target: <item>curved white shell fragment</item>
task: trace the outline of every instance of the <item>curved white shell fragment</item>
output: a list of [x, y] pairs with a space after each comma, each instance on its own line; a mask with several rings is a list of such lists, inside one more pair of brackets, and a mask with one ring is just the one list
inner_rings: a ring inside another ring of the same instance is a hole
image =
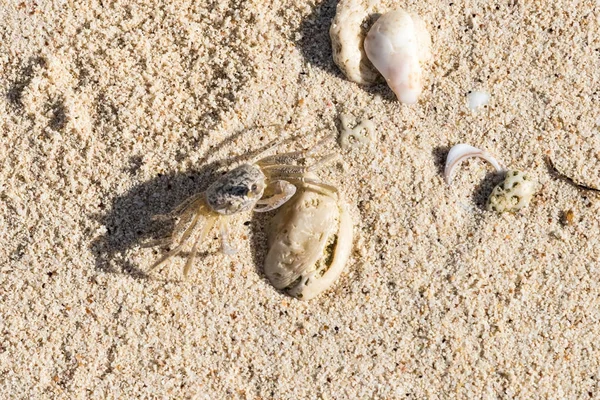
[[349, 80], [362, 85], [371, 85], [382, 80], [381, 76], [366, 55], [363, 45], [366, 34], [363, 23], [371, 14], [381, 12], [376, 5], [370, 4], [365, 0], [341, 0], [338, 4], [336, 10], [336, 14], [332, 22], [329, 33], [332, 45], [333, 57], [335, 63]]
[[504, 212], [516, 212], [527, 206], [537, 190], [538, 186], [537, 182], [529, 177], [526, 173], [516, 170], [507, 171], [505, 180], [496, 186], [489, 198], [487, 208], [489, 211]]
[[444, 173], [444, 178], [449, 185], [451, 184], [454, 171], [457, 166], [463, 161], [469, 158], [478, 157], [488, 161], [496, 170], [498, 172], [504, 171], [504, 167], [490, 154], [487, 152], [467, 144], [457, 144], [451, 148], [447, 156]]
[[304, 187], [294, 198], [284, 205], [272, 221], [269, 237], [269, 250], [265, 260], [264, 269], [265, 274], [275, 288], [286, 291], [290, 295], [299, 299], [310, 300], [331, 286], [343, 270], [351, 252], [353, 235], [352, 221], [344, 203], [316, 188]]
[[384, 14], [378, 19], [369, 31], [364, 41], [364, 49], [369, 59], [386, 80], [400, 102], [408, 104], [416, 103], [422, 89], [422, 77], [421, 64], [425, 62], [431, 58], [431, 38], [423, 21], [415, 14], [410, 14], [402, 10], [395, 10]]

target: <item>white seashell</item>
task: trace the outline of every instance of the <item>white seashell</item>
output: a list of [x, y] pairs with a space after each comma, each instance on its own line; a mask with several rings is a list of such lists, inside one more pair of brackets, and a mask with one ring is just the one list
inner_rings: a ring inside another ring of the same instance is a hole
[[421, 64], [425, 62], [431, 58], [431, 38], [424, 23], [417, 15], [408, 13], [402, 10], [395, 10], [382, 15], [370, 29], [364, 41], [364, 49], [369, 59], [386, 80], [400, 102], [410, 104], [416, 103], [422, 89], [422, 77]]
[[332, 45], [333, 57], [335, 63], [349, 80], [362, 85], [371, 85], [382, 80], [381, 76], [366, 55], [363, 45], [364, 39], [366, 35], [366, 31], [363, 24], [372, 14], [382, 12], [374, 3], [363, 0], [341, 0], [338, 4], [336, 10], [336, 14], [332, 22], [329, 33]]
[[496, 186], [489, 198], [487, 208], [489, 211], [504, 212], [516, 212], [527, 206], [537, 190], [538, 186], [537, 182], [531, 179], [528, 175], [521, 171], [514, 170], [507, 171], [505, 180]]
[[504, 171], [503, 166], [492, 156], [487, 152], [467, 144], [457, 144], [451, 148], [447, 156], [444, 173], [445, 180], [450, 185], [452, 180], [453, 174], [456, 167], [463, 161], [469, 158], [478, 157], [488, 161], [496, 170], [498, 172]]
[[343, 270], [351, 252], [353, 235], [351, 219], [344, 203], [335, 196], [310, 187], [304, 187], [287, 203], [281, 209], [273, 219], [269, 235], [269, 250], [265, 260], [264, 270], [265, 274], [275, 288], [286, 291], [290, 295], [299, 299], [310, 300], [331, 286]]
[[490, 99], [490, 94], [486, 92], [480, 91], [471, 91], [467, 96], [468, 108], [471, 110], [475, 110], [480, 107], [487, 105]]

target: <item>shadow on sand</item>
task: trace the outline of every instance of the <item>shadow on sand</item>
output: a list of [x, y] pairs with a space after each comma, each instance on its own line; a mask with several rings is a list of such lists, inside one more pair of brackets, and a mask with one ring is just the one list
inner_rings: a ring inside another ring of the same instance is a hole
[[[148, 243], [171, 235], [177, 219], [165, 220], [154, 217], [167, 214], [187, 198], [204, 190], [225, 171], [217, 172], [223, 165], [234, 164], [248, 160], [265, 148], [226, 160], [207, 163], [207, 156], [198, 163], [202, 168], [184, 173], [161, 175], [134, 187], [124, 194], [114, 198], [106, 213], [92, 216], [106, 228], [106, 233], [92, 242], [91, 249], [96, 259], [95, 268], [99, 272], [128, 274], [135, 278], [145, 279], [149, 277], [145, 270], [150, 266], [138, 266], [126, 258], [127, 251], [138, 246], [147, 246]], [[254, 213], [245, 224], [251, 226], [250, 244], [257, 272], [262, 276], [262, 258], [267, 245], [264, 230], [268, 216]], [[211, 149], [212, 153], [233, 142], [248, 130], [243, 129]], [[162, 254], [161, 246], [156, 245], [156, 259]], [[196, 259], [201, 260], [207, 253], [200, 252]], [[213, 229], [212, 238], [217, 233]], [[181, 256], [186, 257], [184, 252]]]

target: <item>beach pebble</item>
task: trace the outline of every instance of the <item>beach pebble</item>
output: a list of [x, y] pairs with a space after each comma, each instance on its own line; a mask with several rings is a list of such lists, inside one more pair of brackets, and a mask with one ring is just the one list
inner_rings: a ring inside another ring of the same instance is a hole
[[529, 175], [521, 171], [515, 170], [508, 170], [504, 181], [497, 185], [493, 190], [489, 198], [487, 208], [490, 211], [495, 211], [500, 213], [505, 212], [516, 212], [527, 206], [536, 192], [538, 186], [537, 182], [531, 179]]
[[270, 227], [268, 240], [269, 250], [265, 259], [264, 273], [275, 288], [283, 290], [293, 297], [303, 300], [310, 300], [329, 288], [343, 271], [352, 249], [353, 231], [352, 222], [345, 203], [335, 195], [326, 194], [319, 190], [305, 186], [294, 198], [283, 206], [273, 219]]

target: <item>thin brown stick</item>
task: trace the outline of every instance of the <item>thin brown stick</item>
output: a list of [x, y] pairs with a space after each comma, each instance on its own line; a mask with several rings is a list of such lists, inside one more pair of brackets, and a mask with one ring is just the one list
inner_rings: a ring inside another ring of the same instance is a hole
[[588, 191], [600, 192], [600, 188], [593, 187], [579, 182], [558, 170], [553, 162], [549, 156], [545, 158], [550, 169], [555, 173], [558, 178], [563, 180], [581, 190]]

